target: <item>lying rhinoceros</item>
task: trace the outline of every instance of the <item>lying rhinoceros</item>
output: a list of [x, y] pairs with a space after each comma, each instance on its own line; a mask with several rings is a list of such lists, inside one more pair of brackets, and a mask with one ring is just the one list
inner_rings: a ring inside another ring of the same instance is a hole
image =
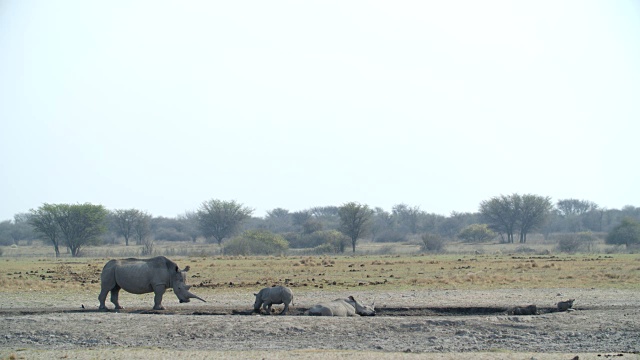
[[167, 288], [172, 288], [181, 303], [190, 301], [191, 297], [207, 302], [203, 299], [189, 292], [190, 286], [186, 284], [186, 273], [189, 269], [188, 265], [184, 270], [180, 270], [177, 264], [163, 256], [148, 259], [141, 259], [131, 258], [119, 260], [110, 260], [104, 267], [101, 274], [101, 291], [98, 298], [100, 302], [99, 309], [106, 310], [105, 302], [107, 293], [111, 291], [111, 302], [115, 305], [115, 309], [124, 309], [118, 302], [118, 296], [120, 289], [136, 294], [155, 293], [153, 310], [165, 310], [161, 303], [163, 295]]
[[287, 287], [279, 286], [264, 288], [256, 294], [254, 294], [256, 298], [254, 305], [254, 312], [259, 312], [261, 305], [266, 312], [271, 315], [271, 310], [272, 304], [284, 304], [284, 309], [278, 314], [282, 315], [285, 314], [289, 307], [289, 304], [293, 302], [293, 295], [291, 290]]
[[537, 308], [537, 306], [532, 304], [533, 305], [523, 306], [519, 306], [512, 308], [509, 312], [510, 315], [537, 315], [539, 314]]
[[375, 316], [375, 305], [373, 304], [370, 306], [361, 304], [353, 298], [353, 295], [346, 299], [337, 299], [327, 303], [322, 303], [314, 306], [308, 310], [307, 314], [315, 316], [355, 316], [356, 314], [362, 316]]

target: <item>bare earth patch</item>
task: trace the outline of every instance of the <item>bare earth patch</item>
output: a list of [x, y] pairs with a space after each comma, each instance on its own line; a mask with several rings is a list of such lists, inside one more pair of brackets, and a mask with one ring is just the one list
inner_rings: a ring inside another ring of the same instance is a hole
[[[165, 294], [166, 311], [151, 311], [153, 295], [120, 294], [124, 311], [97, 312], [97, 294], [83, 293], [72, 299], [42, 299], [41, 295], [25, 293], [0, 294], [0, 358], [160, 358], [281, 358], [285, 357], [312, 358], [457, 358], [515, 359], [570, 359], [577, 354], [580, 359], [639, 358], [640, 348], [640, 292], [627, 290], [569, 289], [509, 289], [477, 291], [447, 290], [425, 290], [384, 292], [372, 291], [335, 292], [311, 291], [296, 293], [290, 315], [283, 316], [251, 314], [253, 295], [246, 291], [219, 293], [200, 289], [199, 294], [210, 302], [179, 304], [172, 293]], [[378, 315], [373, 317], [332, 318], [304, 316], [302, 312], [318, 302], [349, 295], [369, 304], [375, 300]], [[541, 315], [514, 316], [508, 314], [508, 308], [536, 304]], [[555, 307], [556, 302], [575, 297], [574, 311], [558, 312]]]

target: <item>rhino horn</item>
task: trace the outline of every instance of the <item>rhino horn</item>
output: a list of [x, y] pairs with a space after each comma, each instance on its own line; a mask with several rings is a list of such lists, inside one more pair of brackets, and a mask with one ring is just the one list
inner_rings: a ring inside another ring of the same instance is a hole
[[188, 298], [195, 298], [204, 302], [205, 302], [207, 301], [203, 299], [196, 295], [192, 293], [187, 290], [187, 294]]

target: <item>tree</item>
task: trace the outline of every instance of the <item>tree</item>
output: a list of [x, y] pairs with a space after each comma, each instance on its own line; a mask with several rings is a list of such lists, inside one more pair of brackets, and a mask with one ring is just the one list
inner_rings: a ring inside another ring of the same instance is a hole
[[412, 207], [405, 204], [397, 204], [392, 207], [392, 215], [395, 220], [397, 225], [401, 228], [412, 234], [417, 234], [419, 230], [419, 220], [423, 213], [418, 206]]
[[120, 209], [112, 211], [112, 216], [116, 234], [125, 238], [125, 246], [129, 246], [129, 239], [134, 233], [134, 228], [139, 216], [141, 216], [141, 211], [134, 209]]
[[460, 231], [457, 235], [457, 237], [465, 241], [474, 242], [483, 242], [494, 238], [496, 235], [488, 226], [487, 224], [471, 224]]
[[356, 242], [363, 234], [367, 230], [373, 211], [366, 205], [362, 205], [354, 202], [350, 202], [341, 206], [338, 212], [340, 220], [340, 231], [351, 239], [352, 251], [355, 253]]
[[59, 204], [55, 205], [54, 219], [58, 226], [67, 246], [71, 252], [73, 257], [79, 256], [81, 248], [87, 245], [96, 244], [99, 240], [99, 236], [106, 231], [106, 219], [108, 212], [102, 205], [95, 205], [87, 203], [74, 205], [64, 204]]
[[560, 213], [560, 215], [565, 217], [570, 216], [579, 216], [593, 210], [597, 210], [599, 208], [598, 205], [592, 202], [584, 200], [570, 199], [562, 199], [558, 200], [556, 206]]
[[481, 202], [479, 210], [481, 217], [489, 226], [493, 230], [501, 234], [506, 234], [507, 236], [506, 243], [513, 243], [513, 236], [518, 218], [519, 206], [519, 197], [501, 195]]
[[481, 202], [480, 207], [480, 214], [483, 220], [494, 230], [502, 234], [507, 234], [507, 242], [514, 243], [514, 232], [519, 229], [519, 243], [525, 243], [527, 234], [534, 229], [542, 225], [552, 208], [550, 198], [530, 194], [520, 195], [516, 193], [508, 196], [502, 195], [498, 197], [494, 197], [489, 200]]
[[150, 255], [153, 245], [153, 241], [151, 235], [151, 229], [150, 224], [152, 217], [151, 215], [145, 212], [140, 211], [135, 220], [133, 224], [133, 234], [135, 238], [137, 245], [141, 245], [145, 246], [145, 251], [149, 250], [145, 255]]
[[271, 210], [267, 211], [267, 216], [265, 217], [265, 221], [269, 230], [276, 232], [283, 232], [290, 231], [292, 226], [292, 216], [287, 209], [280, 208], [276, 208]]
[[520, 243], [526, 243], [526, 237], [529, 232], [543, 224], [552, 208], [551, 200], [549, 197], [545, 197], [529, 194], [521, 195], [520, 206], [520, 210], [518, 214], [518, 223], [520, 230]]
[[608, 244], [621, 245], [625, 245], [628, 249], [630, 245], [639, 244], [640, 242], [640, 222], [634, 220], [630, 218], [624, 218], [621, 223], [613, 228], [607, 235], [606, 239], [605, 239]]
[[31, 215], [29, 219], [29, 222], [33, 227], [36, 233], [49, 239], [53, 244], [56, 257], [60, 257], [59, 245], [61, 234], [61, 230], [56, 220], [58, 212], [58, 205], [45, 203], [37, 209], [31, 209], [30, 211]]
[[198, 216], [196, 212], [190, 211], [186, 211], [184, 214], [177, 217], [177, 220], [183, 224], [183, 232], [187, 234], [191, 239], [195, 243], [197, 239], [201, 234], [198, 223]]
[[242, 222], [251, 216], [254, 210], [234, 201], [225, 201], [213, 199], [208, 201], [203, 202], [201, 206], [197, 211], [200, 228], [203, 234], [207, 238], [213, 238], [221, 245], [223, 239], [233, 235], [239, 229]]

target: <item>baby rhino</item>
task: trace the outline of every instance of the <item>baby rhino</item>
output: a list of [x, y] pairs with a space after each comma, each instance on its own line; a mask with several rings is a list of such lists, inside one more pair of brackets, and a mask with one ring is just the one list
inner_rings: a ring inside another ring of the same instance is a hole
[[281, 315], [285, 314], [288, 310], [289, 304], [293, 302], [293, 295], [291, 289], [287, 287], [279, 286], [272, 287], [261, 289], [257, 294], [254, 294], [256, 298], [254, 305], [254, 312], [260, 312], [261, 305], [266, 312], [271, 315], [271, 310], [272, 304], [284, 304], [284, 309], [278, 314]]
[[561, 301], [557, 303], [557, 307], [558, 311], [567, 311], [572, 308], [574, 300], [576, 299], [569, 299], [571, 300]]

